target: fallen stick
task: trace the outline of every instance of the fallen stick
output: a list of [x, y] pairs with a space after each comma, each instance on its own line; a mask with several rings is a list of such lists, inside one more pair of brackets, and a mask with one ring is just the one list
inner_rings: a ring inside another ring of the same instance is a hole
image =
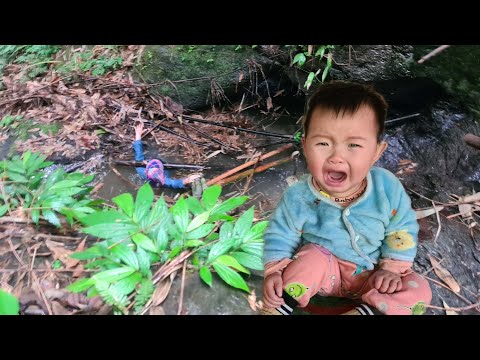
[[[210, 169], [210, 167], [203, 166], [197, 165], [181, 164], [177, 164], [163, 163], [164, 168], [175, 168], [190, 169], [199, 170]], [[119, 160], [117, 160], [112, 162], [116, 165], [122, 165], [140, 167], [144, 167], [147, 165], [143, 162], [139, 161]]]
[[467, 134], [464, 136], [464, 140], [466, 144], [470, 146], [480, 150], [480, 137], [477, 136], [472, 134]]
[[420, 64], [424, 62], [430, 58], [436, 55], [444, 50], [449, 47], [451, 46], [449, 45], [441, 45], [426, 55], [421, 58], [418, 62]]
[[231, 182], [239, 180], [243, 178], [252, 174], [262, 172], [270, 168], [275, 166], [280, 165], [289, 161], [293, 158], [289, 156], [278, 160], [268, 163], [256, 168], [257, 169], [251, 169], [224, 179], [220, 180], [214, 184], [224, 185]]
[[[256, 158], [235, 168], [230, 170], [225, 173], [218, 176], [208, 181], [207, 182], [207, 186], [209, 186], [217, 183], [221, 180], [227, 177], [236, 173], [258, 162]], [[261, 161], [272, 156], [280, 153], [293, 147], [293, 144], [290, 143], [282, 147], [270, 152], [263, 155], [258, 159], [258, 161]]]
[[194, 117], [186, 115], [182, 115], [182, 117], [190, 121], [203, 123], [215, 126], [232, 129], [239, 131], [250, 133], [267, 136], [271, 137], [284, 138], [293, 139], [292, 135], [283, 134], [279, 134], [261, 131], [251, 130], [238, 127], [231, 125], [222, 124], [214, 121], [194, 118]]

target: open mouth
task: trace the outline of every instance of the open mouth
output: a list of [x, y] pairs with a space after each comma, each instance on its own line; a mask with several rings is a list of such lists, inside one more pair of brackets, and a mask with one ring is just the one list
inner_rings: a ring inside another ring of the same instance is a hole
[[338, 186], [342, 184], [346, 179], [348, 175], [344, 172], [332, 171], [327, 171], [324, 177], [326, 184], [330, 186]]

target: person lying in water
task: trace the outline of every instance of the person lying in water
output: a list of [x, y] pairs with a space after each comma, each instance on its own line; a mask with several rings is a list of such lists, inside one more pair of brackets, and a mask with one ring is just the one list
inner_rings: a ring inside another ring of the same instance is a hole
[[144, 124], [141, 122], [135, 126], [135, 140], [133, 144], [133, 148], [135, 153], [135, 161], [142, 162], [147, 166], [143, 167], [136, 167], [136, 171], [142, 179], [150, 181], [151, 186], [162, 186], [174, 188], [184, 188], [192, 183], [195, 179], [200, 178], [201, 175], [195, 173], [184, 178], [174, 179], [170, 178], [168, 171], [164, 169], [162, 161], [158, 159], [153, 159], [149, 161], [145, 160], [141, 138], [144, 130]]

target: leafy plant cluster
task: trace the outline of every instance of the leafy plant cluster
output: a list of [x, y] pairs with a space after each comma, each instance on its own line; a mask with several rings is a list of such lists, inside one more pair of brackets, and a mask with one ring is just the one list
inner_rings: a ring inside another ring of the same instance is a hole
[[[311, 69], [303, 86], [308, 90], [316, 78], [319, 81], [324, 82], [332, 65], [332, 55], [331, 50], [335, 47], [332, 45], [294, 45], [295, 50], [292, 52], [296, 54], [293, 58], [292, 64], [303, 70], [304, 64], [311, 62]], [[322, 68], [321, 64], [324, 57], [326, 57], [326, 65]], [[321, 74], [321, 78], [316, 77]]]
[[[102, 75], [109, 71], [118, 69], [122, 65], [123, 61], [122, 57], [113, 55], [109, 56], [102, 54], [95, 53], [90, 49], [73, 53], [68, 61], [64, 62], [58, 61], [53, 61], [54, 55], [58, 53], [63, 47], [55, 45], [0, 45], [0, 58], [5, 58], [8, 63], [16, 63], [20, 64], [25, 63], [29, 64], [27, 75], [30, 79], [34, 78], [47, 72], [48, 68], [51, 63], [55, 64], [58, 71], [64, 73], [70, 73], [76, 71], [80, 71], [85, 72], [90, 71], [93, 76], [97, 76]], [[110, 46], [106, 45], [104, 48], [115, 51], [118, 46]]]
[[7, 62], [20, 64], [25, 63], [29, 64], [30, 68], [27, 74], [29, 78], [33, 78], [46, 72], [50, 63], [52, 62], [53, 57], [61, 48], [61, 46], [53, 45], [0, 45], [0, 57], [6, 58]]
[[232, 197], [224, 201], [220, 200], [222, 188], [217, 185], [205, 189], [200, 199], [193, 197], [180, 198], [174, 205], [169, 207], [162, 196], [155, 200], [155, 195], [149, 183], [141, 187], [134, 198], [132, 194], [124, 193], [112, 199], [115, 206], [100, 208], [101, 201], [88, 199], [91, 189], [88, 185], [94, 177], [77, 173], [67, 174], [61, 167], [48, 174], [41, 170], [52, 164], [39, 154], [28, 152], [0, 162], [0, 217], [19, 208], [37, 225], [41, 217], [55, 226], [60, 226], [63, 218], [71, 225], [75, 223], [79, 231], [101, 239], [95, 245], [71, 256], [77, 259], [87, 261], [85, 268], [96, 270], [91, 277], [79, 280], [68, 287], [70, 291], [79, 292], [87, 291], [88, 296], [100, 295], [105, 301], [114, 306], [115, 312], [127, 314], [131, 307], [138, 314], [151, 298], [159, 279], [153, 276], [152, 268], [159, 269], [175, 261], [188, 261], [189, 269], [198, 270], [200, 277], [207, 285], [212, 286], [215, 272], [228, 285], [249, 292], [243, 274], [249, 276], [250, 269], [263, 270], [261, 259], [263, 246], [262, 237], [267, 221], [254, 222], [254, 207], [250, 208], [237, 218], [228, 214], [233, 210], [237, 209], [245, 203], [247, 196]]
[[100, 202], [90, 200], [87, 196], [92, 188], [86, 185], [92, 181], [93, 176], [86, 176], [80, 173], [67, 173], [60, 167], [48, 175], [40, 170], [54, 163], [45, 160], [43, 155], [28, 151], [21, 156], [16, 155], [10, 160], [0, 161], [1, 180], [0, 185], [0, 217], [19, 208], [37, 225], [41, 215], [46, 221], [58, 227], [62, 226], [58, 215], [63, 215], [70, 224], [86, 215], [97, 211], [96, 206]]
[[75, 259], [91, 261], [84, 267], [99, 271], [91, 277], [79, 280], [68, 287], [69, 291], [78, 292], [87, 291], [88, 296], [100, 295], [121, 313], [127, 313], [133, 297], [135, 312], [140, 312], [153, 293], [154, 285], [151, 267], [155, 265], [162, 265], [187, 251], [190, 256], [188, 260], [191, 267], [199, 271], [200, 278], [211, 287], [213, 280], [212, 272], [215, 271], [221, 279], [231, 286], [248, 292], [249, 288], [240, 273], [251, 274], [247, 268], [259, 270], [263, 269], [261, 260], [263, 244], [262, 235], [268, 222], [264, 221], [253, 224], [254, 207], [250, 208], [237, 219], [227, 214], [242, 205], [248, 197], [232, 197], [220, 203], [221, 187], [217, 185], [205, 189], [200, 200], [193, 197], [181, 198], [169, 209], [162, 195], [156, 202], [151, 186], [147, 183], [139, 189], [135, 201], [130, 193], [126, 193], [113, 198], [117, 208], [86, 216], [80, 219], [85, 228], [81, 231], [104, 240], [85, 251], [72, 255]]
[[103, 75], [109, 71], [115, 70], [121, 67], [123, 63], [123, 60], [121, 56], [115, 56], [97, 55], [91, 50], [86, 50], [79, 53], [74, 53], [71, 58], [70, 61], [60, 66], [59, 71], [64, 73], [68, 73], [76, 71], [80, 71], [85, 72], [90, 71], [93, 76], [98, 76]]

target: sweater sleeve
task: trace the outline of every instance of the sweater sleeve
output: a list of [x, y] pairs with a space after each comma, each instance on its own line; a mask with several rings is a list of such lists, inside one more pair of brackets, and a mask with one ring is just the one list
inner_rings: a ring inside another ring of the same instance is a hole
[[185, 188], [185, 186], [183, 183], [184, 179], [183, 178], [179, 179], [173, 179], [169, 177], [166, 176], [165, 179], [164, 186], [170, 187], [173, 188]]
[[416, 255], [418, 243], [418, 232], [419, 228], [415, 212], [412, 208], [410, 199], [399, 180], [396, 178], [396, 187], [391, 191], [390, 212], [390, 220], [388, 225], [385, 230], [385, 236], [381, 250], [381, 259], [386, 258], [410, 262], [413, 262]]
[[290, 259], [294, 253], [301, 241], [301, 229], [297, 228], [294, 223], [288, 207], [285, 194], [278, 205], [271, 218], [263, 236], [264, 240], [264, 253], [263, 257], [264, 265], [270, 262], [286, 258]]
[[143, 161], [144, 159], [143, 147], [142, 142], [141, 140], [137, 140], [133, 142], [133, 147], [135, 154], [135, 161]]

